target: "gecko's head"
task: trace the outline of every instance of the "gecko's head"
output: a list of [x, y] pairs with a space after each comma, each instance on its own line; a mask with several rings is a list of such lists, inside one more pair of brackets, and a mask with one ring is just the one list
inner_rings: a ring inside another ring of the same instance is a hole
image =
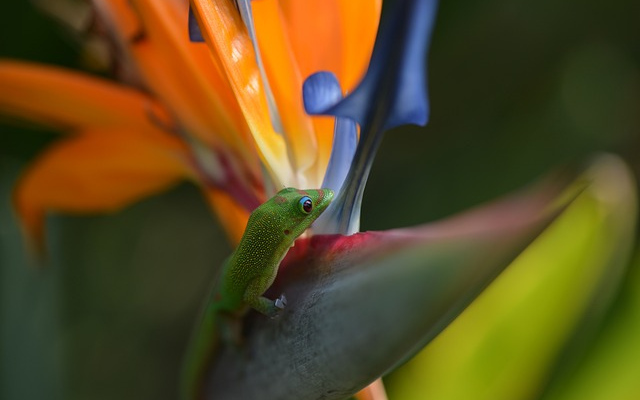
[[273, 198], [269, 200], [270, 206], [278, 210], [276, 214], [282, 218], [280, 222], [284, 234], [295, 238], [301, 235], [324, 211], [332, 201], [334, 193], [331, 189], [315, 189], [301, 190], [293, 188], [285, 188], [277, 193]]

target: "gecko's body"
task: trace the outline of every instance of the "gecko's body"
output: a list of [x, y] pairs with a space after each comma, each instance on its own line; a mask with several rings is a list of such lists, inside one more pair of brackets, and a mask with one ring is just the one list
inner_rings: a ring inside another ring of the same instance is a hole
[[282, 190], [260, 206], [251, 214], [243, 236], [237, 248], [225, 263], [220, 280], [214, 287], [206, 304], [200, 323], [195, 332], [187, 352], [182, 379], [182, 400], [193, 400], [201, 398], [201, 389], [208, 365], [221, 339], [232, 340], [239, 330], [234, 328], [250, 307], [270, 317], [276, 315], [286, 304], [286, 298], [282, 295], [274, 301], [262, 296], [275, 279], [280, 263], [297, 238], [322, 214], [333, 198], [333, 191], [326, 189], [300, 190], [292, 188]]

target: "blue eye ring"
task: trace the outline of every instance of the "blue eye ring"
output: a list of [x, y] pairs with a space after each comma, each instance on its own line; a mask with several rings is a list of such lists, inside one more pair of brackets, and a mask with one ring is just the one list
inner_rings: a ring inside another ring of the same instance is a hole
[[310, 197], [306, 196], [305, 196], [301, 198], [299, 202], [300, 208], [304, 213], [308, 214], [312, 211], [313, 207], [313, 203]]

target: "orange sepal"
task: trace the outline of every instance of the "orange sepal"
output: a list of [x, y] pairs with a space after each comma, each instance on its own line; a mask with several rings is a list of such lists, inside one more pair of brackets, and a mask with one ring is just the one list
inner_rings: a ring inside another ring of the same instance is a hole
[[140, 92], [107, 80], [56, 67], [42, 66], [27, 62], [0, 60], [0, 112], [10, 115], [46, 124], [53, 127], [67, 129], [107, 128], [116, 129], [146, 130], [155, 128], [154, 124], [170, 124], [170, 119], [165, 109], [151, 98]]
[[[233, 92], [220, 66], [215, 64], [206, 45], [190, 42], [185, 24], [188, 17], [188, 1], [177, 0], [171, 1], [139, 0], [129, 0], [138, 11], [146, 33], [146, 39], [151, 47], [156, 58], [151, 60], [139, 59], [139, 66], [143, 68], [144, 76], [150, 76], [157, 67], [157, 62], [161, 62], [171, 79], [151, 82], [154, 90], [162, 94], [166, 92], [157, 86], [168, 85], [175, 85], [185, 93], [188, 106], [197, 110], [206, 127], [204, 134], [218, 136], [222, 138], [236, 150], [245, 150], [252, 141], [243, 116]], [[134, 42], [130, 51], [141, 58], [144, 54], [137, 54], [136, 46]], [[174, 100], [169, 96], [164, 101], [169, 104], [175, 104]], [[212, 142], [203, 137], [204, 142]], [[178, 104], [172, 107], [177, 108]]]
[[291, 38], [285, 24], [278, 1], [270, 0], [261, 0], [252, 4], [254, 16], [254, 24], [260, 48], [261, 55], [275, 100], [279, 110], [284, 130], [284, 135], [289, 148], [293, 168], [298, 172], [305, 172], [315, 163], [317, 154], [317, 144], [311, 119], [304, 110], [302, 99], [302, 86], [304, 77], [300, 73], [298, 66], [290, 45]]
[[197, 19], [203, 35], [217, 64], [222, 66], [253, 136], [255, 143], [266, 168], [273, 179], [277, 184], [294, 182], [294, 178], [289, 163], [289, 158], [283, 138], [275, 132], [269, 119], [268, 108], [264, 90], [251, 41], [239, 14], [235, 9], [232, 2], [225, 0], [191, 0], [192, 9]]
[[258, 155], [253, 145], [253, 140], [232, 89], [220, 65], [215, 64], [215, 58], [211, 57], [208, 47], [201, 43], [190, 43], [185, 23], [188, 19], [188, 1], [177, 0], [169, 1], [143, 0], [112, 0], [109, 4], [115, 18], [119, 21], [127, 15], [133, 12], [139, 17], [144, 34], [143, 39], [126, 42], [129, 49], [152, 91], [175, 113], [189, 135], [195, 136], [219, 152], [236, 154], [243, 162], [241, 169], [257, 177], [261, 174]]
[[[279, 105], [289, 112], [284, 114], [282, 120], [297, 137], [288, 142], [298, 145], [294, 154], [304, 155], [304, 143], [314, 146], [315, 157], [306, 157], [307, 165], [301, 165], [305, 171], [315, 161], [309, 175], [321, 182], [330, 156], [333, 139], [333, 118], [323, 117], [307, 117], [302, 107], [302, 82], [310, 75], [319, 71], [331, 71], [337, 76], [345, 93], [352, 91], [366, 72], [375, 40], [380, 17], [381, 0], [352, 0], [348, 1], [332, 0], [262, 0], [252, 4], [255, 25], [261, 47], [261, 53]], [[315, 139], [306, 137], [310, 132], [315, 132]], [[314, 124], [311, 128], [306, 125], [310, 121]]]
[[388, 400], [383, 382], [380, 377], [368, 386], [356, 393], [353, 397], [357, 400]]
[[347, 1], [337, 0], [279, 0], [278, 3], [283, 13], [289, 33], [292, 48], [299, 66], [303, 79], [318, 71], [331, 71], [337, 76], [343, 88], [347, 91], [352, 91], [366, 71], [370, 58], [378, 27], [382, 3], [381, 0], [351, 0]]
[[340, 22], [342, 29], [342, 46], [341, 69], [338, 76], [344, 91], [349, 92], [353, 91], [364, 75], [368, 67], [376, 37], [379, 23], [382, 5], [382, 0], [362, 0], [358, 1], [340, 1]]
[[127, 131], [88, 130], [53, 145], [28, 168], [21, 178], [14, 193], [14, 202], [28, 240], [38, 254], [44, 254], [44, 219], [47, 212], [86, 213], [116, 211], [147, 196], [163, 191], [183, 178], [196, 178], [186, 160], [186, 151], [179, 140], [159, 131], [143, 134]]
[[250, 213], [245, 209], [240, 206], [226, 193], [220, 190], [210, 189], [205, 192], [212, 208], [215, 212], [219, 220], [227, 233], [230, 242], [234, 247], [239, 243], [245, 229]]

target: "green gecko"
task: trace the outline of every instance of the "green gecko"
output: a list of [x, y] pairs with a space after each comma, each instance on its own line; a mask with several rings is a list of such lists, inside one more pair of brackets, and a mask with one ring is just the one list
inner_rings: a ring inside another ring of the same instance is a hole
[[334, 191], [327, 189], [300, 190], [293, 188], [285, 188], [254, 210], [250, 216], [243, 236], [237, 248], [223, 265], [221, 278], [210, 293], [199, 324], [195, 331], [188, 348], [182, 374], [181, 390], [183, 400], [196, 400], [202, 397], [202, 388], [209, 362], [213, 357], [221, 339], [227, 341], [239, 343], [240, 321], [250, 307], [269, 317], [273, 317], [286, 306], [287, 302], [284, 294], [274, 301], [263, 296], [275, 279], [280, 263], [299, 236], [322, 214], [333, 198]]

